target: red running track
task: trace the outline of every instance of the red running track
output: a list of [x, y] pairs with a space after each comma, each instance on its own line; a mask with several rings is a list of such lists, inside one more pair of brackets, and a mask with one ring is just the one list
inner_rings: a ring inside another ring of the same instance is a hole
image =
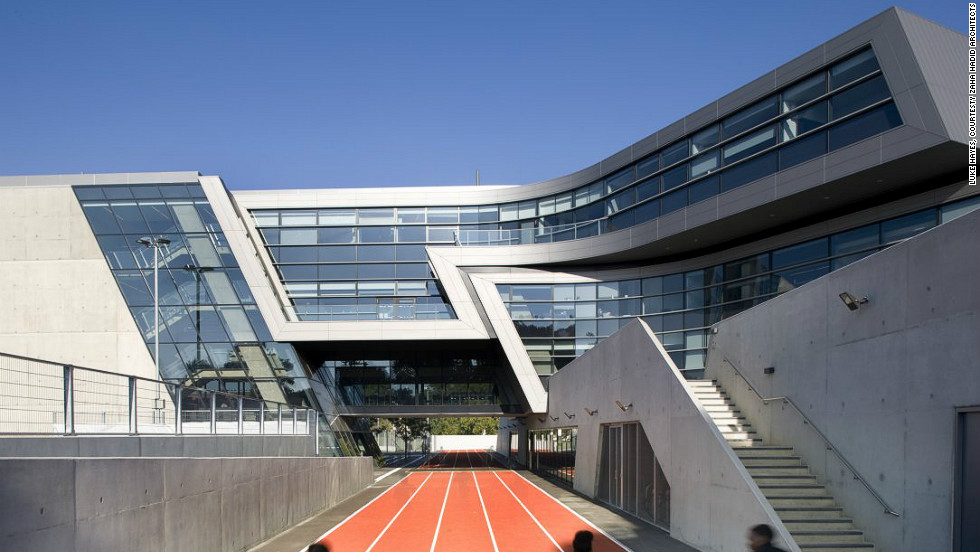
[[423, 470], [430, 469], [434, 470], [439, 469], [473, 469], [496, 468], [504, 468], [504, 466], [495, 460], [488, 452], [479, 450], [455, 450], [451, 451], [442, 451], [435, 453], [430, 457], [418, 468]]
[[595, 552], [630, 552], [626, 548], [606, 535], [519, 474], [509, 471], [415, 471], [326, 533], [320, 540], [334, 552], [571, 552], [571, 541], [576, 531], [591, 530], [595, 536], [594, 547]]

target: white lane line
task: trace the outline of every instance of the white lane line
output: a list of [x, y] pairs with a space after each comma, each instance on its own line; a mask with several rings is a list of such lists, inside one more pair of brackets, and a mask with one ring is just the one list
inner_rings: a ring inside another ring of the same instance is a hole
[[603, 535], [622, 548], [625, 552], [633, 552], [632, 550], [605, 531], [595, 525], [569, 506], [548, 493], [533, 482], [529, 480], [521, 474], [517, 472], [510, 472], [516, 475], [546, 496], [560, 505], [579, 519], [595, 530]]
[[491, 526], [489, 518], [479, 485], [475, 472], [471, 472], [477, 491], [486, 523], [493, 547], [494, 552], [500, 552], [496, 542], [493, 530]]
[[448, 499], [449, 493], [451, 488], [453, 477], [455, 472], [450, 472], [450, 476], [443, 502], [439, 515], [431, 547], [430, 548], [430, 552], [434, 552], [437, 542]]
[[370, 552], [376, 545], [401, 514], [407, 507], [432, 476], [434, 472], [430, 472], [423, 482], [419, 486], [378, 535], [371, 544], [364, 552]]
[[[394, 484], [367, 503], [352, 513], [343, 520], [328, 530], [312, 542], [319, 542], [337, 529], [342, 526], [366, 508], [399, 485], [403, 484], [414, 474], [410, 474], [409, 476]], [[307, 552], [307, 545], [297, 552]]]
[[524, 510], [534, 522], [542, 531], [554, 545], [559, 552], [564, 552], [562, 548], [551, 535], [531, 512], [527, 507], [516, 495], [497, 473], [496, 471], [492, 472], [505, 488]]
[[387, 472], [376, 478], [375, 478], [374, 482], [376, 483], [398, 471], [402, 469], [409, 468], [413, 463], [418, 462], [424, 459], [425, 457], [424, 455], [420, 455], [412, 460], [408, 462], [405, 466], [401, 466], [393, 469]]

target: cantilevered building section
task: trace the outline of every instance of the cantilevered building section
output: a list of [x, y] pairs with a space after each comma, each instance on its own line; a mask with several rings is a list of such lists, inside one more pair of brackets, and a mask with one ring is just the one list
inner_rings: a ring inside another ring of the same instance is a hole
[[[712, 324], [978, 207], [980, 195], [965, 183], [966, 133], [959, 114], [966, 98], [951, 62], [965, 48], [965, 36], [894, 8], [796, 58], [608, 158], [571, 175], [521, 186], [324, 189], [229, 191], [219, 177], [184, 173], [0, 178], [4, 233], [25, 241], [16, 222], [27, 201], [40, 214], [56, 205], [75, 217], [71, 232], [85, 232], [108, 262], [103, 271], [118, 284], [119, 302], [133, 318], [106, 332], [140, 336], [153, 353], [152, 261], [136, 239], [160, 234], [171, 240], [160, 261], [161, 377], [313, 406], [345, 418], [385, 415], [521, 415], [546, 411], [548, 377], [638, 317], [643, 319], [688, 378], [701, 378]], [[37, 353], [37, 346], [15, 329], [21, 314], [6, 307], [0, 345], [11, 352]], [[109, 364], [152, 366], [152, 356], [130, 350], [103, 360]], [[1, 262], [35, 267], [27, 247], [6, 252]], [[78, 341], [65, 360], [90, 357], [85, 342]], [[14, 281], [27, 270], [0, 270], [0, 281]], [[37, 204], [38, 189], [58, 197], [52, 205]], [[67, 251], [58, 262], [69, 263], [75, 253]]]

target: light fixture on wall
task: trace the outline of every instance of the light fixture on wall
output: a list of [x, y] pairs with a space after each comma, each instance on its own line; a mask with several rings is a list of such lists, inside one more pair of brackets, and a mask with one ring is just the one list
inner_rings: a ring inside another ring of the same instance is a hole
[[845, 291], [839, 294], [840, 298], [847, 308], [852, 311], [855, 311], [859, 309], [861, 305], [869, 303], [868, 297], [858, 298]]
[[590, 416], [594, 416], [598, 411], [597, 409], [591, 410], [587, 407], [583, 407], [584, 411]]
[[575, 418], [575, 414], [571, 414], [567, 412], [564, 412], [564, 415], [569, 419], [573, 419]]
[[552, 421], [557, 422], [561, 419], [557, 416], [548, 416], [550, 417]]
[[537, 421], [538, 419], [539, 423], [543, 423], [542, 424], [546, 422], [546, 418], [538, 417], [537, 416]]
[[630, 403], [626, 405], [625, 405], [620, 401], [618, 400], [614, 403], [624, 412], [625, 412], [631, 409], [633, 405], [634, 404]]

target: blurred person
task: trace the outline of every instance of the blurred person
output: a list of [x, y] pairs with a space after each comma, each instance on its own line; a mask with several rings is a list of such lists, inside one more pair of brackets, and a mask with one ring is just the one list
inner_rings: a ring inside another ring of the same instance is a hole
[[329, 552], [328, 547], [324, 544], [318, 542], [312, 544], [308, 547], [307, 552]]
[[773, 533], [771, 527], [765, 524], [760, 524], [751, 528], [748, 535], [749, 543], [749, 548], [754, 552], [786, 552], [782, 549], [774, 546], [771, 542], [773, 537]]
[[577, 531], [574, 537], [572, 545], [573, 552], [592, 552], [593, 550], [592, 544], [594, 536], [592, 532], [587, 530]]

